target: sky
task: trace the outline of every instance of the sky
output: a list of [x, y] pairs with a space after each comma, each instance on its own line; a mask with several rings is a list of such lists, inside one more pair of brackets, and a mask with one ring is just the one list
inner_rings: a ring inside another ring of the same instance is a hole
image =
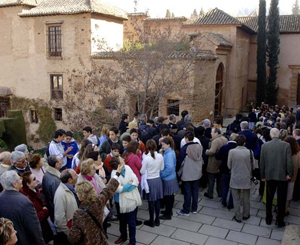
[[[161, 17], [165, 17], [166, 11], [168, 9], [175, 14], [176, 17], [181, 16], [189, 17], [195, 8], [199, 14], [202, 6], [205, 12], [206, 12], [217, 7], [218, 8], [234, 16], [243, 16], [243, 13], [249, 13], [258, 8], [259, 4], [259, 0], [196, 0], [138, 0], [137, 12], [144, 12], [149, 9], [149, 13], [152, 18]], [[126, 11], [132, 13], [134, 12], [134, 0], [106, 0], [110, 3], [121, 8]], [[292, 7], [295, 1], [296, 0], [279, 0], [279, 4], [280, 14], [291, 14]], [[271, 0], [267, 0], [267, 9], [269, 9], [270, 4]]]

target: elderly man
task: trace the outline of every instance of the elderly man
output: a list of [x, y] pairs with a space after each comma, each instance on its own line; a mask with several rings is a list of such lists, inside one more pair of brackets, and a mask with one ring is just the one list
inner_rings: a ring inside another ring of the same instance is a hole
[[237, 134], [242, 135], [244, 135], [246, 138], [246, 143], [245, 147], [254, 151], [258, 143], [257, 136], [256, 134], [249, 129], [249, 123], [247, 121], [243, 121], [240, 123], [241, 131]]
[[30, 167], [29, 167], [24, 153], [20, 151], [13, 151], [11, 154], [11, 159], [10, 157], [11, 166], [7, 169], [10, 170], [14, 170], [21, 176], [24, 172], [29, 171], [30, 171]]
[[[5, 172], [7, 171], [11, 164], [10, 165], [10, 161], [11, 153], [9, 152], [4, 152], [0, 153], [0, 178], [1, 180], [1, 175]], [[3, 190], [3, 188], [0, 182], [0, 192], [4, 191]]]
[[45, 243], [43, 239], [42, 231], [40, 225], [37, 215], [36, 211], [31, 201], [25, 196], [19, 192], [22, 187], [22, 178], [14, 171], [7, 171], [1, 175], [1, 183], [5, 191], [0, 194], [0, 217], [4, 217], [11, 220], [13, 222], [15, 230], [17, 231], [17, 235], [18, 241], [15, 245], [31, 245], [35, 244], [44, 245]]
[[272, 220], [272, 203], [275, 192], [277, 189], [277, 197], [278, 211], [276, 225], [279, 227], [284, 227], [285, 225], [284, 218], [287, 193], [287, 188], [288, 180], [292, 179], [293, 173], [293, 164], [291, 154], [291, 149], [289, 143], [279, 140], [279, 129], [273, 128], [270, 133], [272, 140], [262, 145], [260, 160], [260, 164], [261, 180], [267, 183], [266, 188], [267, 192], [266, 207], [266, 224], [271, 226]]
[[78, 177], [76, 173], [73, 169], [65, 169], [61, 174], [60, 178], [61, 182], [59, 186], [56, 191], [54, 198], [54, 202], [55, 222], [54, 222], [57, 232], [57, 240], [58, 244], [70, 244], [68, 241], [67, 236], [69, 232], [69, 228], [71, 227], [71, 223], [75, 212], [78, 208], [79, 203], [77, 195], [75, 191], [74, 186], [76, 183]]
[[211, 136], [212, 138], [210, 144], [210, 149], [206, 150], [206, 154], [208, 157], [207, 174], [208, 172], [208, 189], [206, 193], [204, 193], [204, 196], [210, 199], [213, 199], [214, 185], [216, 179], [217, 181], [217, 192], [219, 197], [223, 196], [222, 195], [222, 188], [221, 184], [222, 176], [219, 170], [219, 167], [221, 163], [221, 160], [216, 160], [215, 155], [220, 149], [223, 145], [227, 144], [228, 140], [223, 136], [221, 134], [221, 130], [218, 128], [214, 127], [211, 132]]
[[43, 175], [42, 185], [42, 189], [45, 196], [45, 200], [50, 214], [51, 220], [54, 221], [54, 196], [57, 189], [61, 182], [60, 179], [60, 171], [59, 171], [62, 167], [62, 159], [55, 155], [53, 155], [48, 157], [47, 161], [49, 166], [46, 168], [46, 172], [44, 176]]
[[29, 155], [29, 152], [27, 146], [25, 144], [21, 144], [17, 146], [16, 146], [14, 150], [15, 151], [20, 151], [24, 153], [26, 158], [27, 159]]

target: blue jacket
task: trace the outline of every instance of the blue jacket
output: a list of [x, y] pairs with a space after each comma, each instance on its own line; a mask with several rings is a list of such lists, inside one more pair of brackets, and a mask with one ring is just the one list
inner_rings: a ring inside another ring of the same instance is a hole
[[230, 173], [230, 171], [227, 165], [229, 151], [232, 149], [236, 148], [237, 146], [236, 142], [232, 141], [229, 141], [227, 144], [222, 146], [219, 151], [215, 154], [215, 158], [218, 160], [221, 160], [221, 165], [220, 163], [219, 169], [221, 173]]
[[[72, 151], [69, 152], [68, 155], [72, 155], [74, 156], [79, 150], [79, 148], [77, 143], [73, 138], [68, 145], [64, 140], [62, 143], [62, 144], [65, 152], [68, 148], [69, 147], [73, 147]], [[72, 164], [72, 157], [71, 159], [67, 157], [67, 168], [71, 168]]]
[[256, 134], [249, 129], [245, 129], [244, 131], [241, 131], [237, 134], [242, 135], [244, 135], [246, 138], [246, 143], [245, 147], [248, 149], [252, 149], [250, 150], [254, 151], [258, 143], [257, 136]]
[[171, 148], [170, 148], [165, 151], [163, 156], [164, 158], [164, 168], [160, 173], [161, 179], [165, 181], [174, 180], [172, 179], [176, 178], [176, 171], [175, 173], [176, 167], [176, 156], [174, 150]]

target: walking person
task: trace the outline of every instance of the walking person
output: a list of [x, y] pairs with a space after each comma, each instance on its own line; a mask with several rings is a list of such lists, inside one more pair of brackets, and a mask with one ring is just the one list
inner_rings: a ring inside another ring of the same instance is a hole
[[266, 143], [262, 145], [260, 160], [260, 164], [261, 180], [266, 182], [267, 186], [266, 188], [267, 192], [266, 209], [266, 224], [271, 226], [272, 220], [272, 203], [274, 196], [276, 190], [277, 190], [278, 206], [278, 213], [276, 219], [276, 225], [279, 227], [284, 227], [285, 225], [284, 219], [286, 202], [287, 192], [287, 186], [288, 182], [293, 176], [293, 172], [294, 168], [292, 160], [291, 149], [290, 145], [286, 142], [279, 140], [279, 130], [273, 127], [270, 131], [271, 141]]
[[[147, 170], [147, 181], [149, 188], [149, 194], [147, 194], [148, 198], [149, 212], [150, 219], [144, 222], [144, 225], [151, 226], [149, 227], [159, 226], [160, 224], [159, 216], [160, 212], [160, 201], [163, 197], [163, 188], [162, 181], [160, 177], [160, 171], [164, 169], [164, 165], [163, 156], [156, 152], [157, 146], [154, 140], [151, 139], [146, 142], [146, 149], [148, 153], [144, 159], [142, 165], [140, 172], [144, 175]], [[155, 213], [155, 223], [154, 220], [154, 211]]]
[[176, 174], [176, 157], [174, 149], [174, 143], [171, 137], [165, 137], [161, 142], [163, 151], [164, 167], [164, 169], [160, 172], [160, 176], [162, 180], [163, 184], [163, 192], [164, 196], [165, 210], [162, 216], [159, 217], [160, 219], [165, 220], [171, 220], [172, 213], [172, 209], [174, 204], [174, 193], [178, 191], [179, 187]]
[[[236, 137], [236, 141], [237, 147], [229, 151], [228, 158], [228, 167], [231, 171], [230, 187], [232, 191], [233, 200], [235, 215], [233, 219], [240, 224], [242, 219], [246, 220], [250, 218], [250, 196], [251, 178], [251, 174], [253, 167], [253, 158], [254, 160], [253, 152], [245, 147], [246, 139], [245, 135], [240, 135]], [[240, 210], [241, 202], [243, 207], [243, 214]]]

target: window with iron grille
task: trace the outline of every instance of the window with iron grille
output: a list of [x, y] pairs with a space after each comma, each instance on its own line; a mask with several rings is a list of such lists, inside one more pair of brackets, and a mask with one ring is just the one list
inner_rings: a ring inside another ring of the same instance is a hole
[[57, 100], [63, 99], [63, 77], [64, 76], [55, 74], [56, 75], [50, 75], [51, 85], [51, 99], [59, 99]]
[[30, 109], [29, 113], [30, 115], [30, 122], [33, 123], [38, 123], [37, 111], [34, 109]]
[[167, 111], [168, 115], [175, 114], [173, 115], [179, 116], [179, 100], [168, 100]]
[[54, 108], [54, 120], [57, 121], [62, 121], [62, 109], [60, 108]]
[[48, 29], [48, 39], [49, 45], [48, 43], [49, 51], [49, 56], [52, 57], [61, 57], [62, 55], [61, 35], [61, 26], [49, 26]]

